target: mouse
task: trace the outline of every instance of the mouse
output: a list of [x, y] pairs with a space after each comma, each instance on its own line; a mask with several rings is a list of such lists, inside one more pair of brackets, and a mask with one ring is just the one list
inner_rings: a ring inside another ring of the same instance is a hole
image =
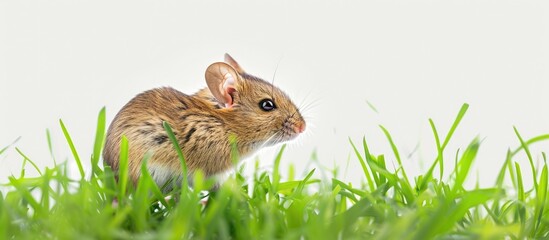
[[[119, 170], [120, 146], [123, 135], [128, 139], [128, 174], [131, 181], [136, 184], [141, 174], [141, 167], [144, 156], [148, 153], [152, 153], [147, 162], [147, 169], [158, 186], [164, 186], [163, 192], [174, 188], [166, 185], [171, 181], [178, 183], [185, 177], [190, 180], [195, 172], [199, 170], [208, 178], [229, 172], [235, 166], [231, 153], [234, 145], [238, 153], [238, 162], [244, 159], [266, 146], [271, 146], [294, 139], [305, 131], [306, 123], [299, 109], [285, 92], [267, 81], [247, 73], [229, 54], [224, 54], [224, 62], [215, 62], [208, 66], [205, 72], [206, 86], [190, 96], [171, 87], [161, 87], [145, 91], [137, 95], [121, 108], [112, 121], [107, 131], [103, 155], [103, 160], [116, 174]], [[183, 154], [187, 168], [187, 176], [184, 176], [178, 155], [163, 126], [164, 121], [170, 125]], [[221, 182], [217, 181], [214, 187], [218, 187]]]

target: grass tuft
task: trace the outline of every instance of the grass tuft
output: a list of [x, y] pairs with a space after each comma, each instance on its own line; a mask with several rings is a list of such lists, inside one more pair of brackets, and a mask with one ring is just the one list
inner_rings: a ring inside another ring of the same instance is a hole
[[[0, 192], [0, 239], [249, 239], [525, 239], [545, 239], [549, 237], [549, 216], [547, 207], [548, 171], [545, 154], [540, 168], [536, 169], [530, 145], [549, 139], [547, 134], [526, 139], [514, 128], [520, 144], [513, 152], [510, 148], [492, 188], [465, 187], [482, 142], [476, 137], [463, 150], [455, 149], [455, 167], [449, 168], [443, 159], [449, 142], [469, 107], [464, 103], [445, 137], [441, 136], [434, 122], [429, 120], [436, 144], [436, 157], [424, 173], [409, 177], [393, 137], [385, 127], [380, 127], [391, 148], [390, 155], [375, 154], [364, 137], [359, 145], [349, 138], [350, 146], [363, 171], [363, 182], [355, 184], [338, 179], [337, 170], [310, 169], [304, 176], [296, 176], [294, 166], [289, 168], [285, 176], [280, 168], [285, 145], [281, 147], [273, 160], [273, 171], [259, 171], [256, 163], [256, 170], [250, 178], [245, 178], [241, 167], [214, 192], [204, 193], [215, 184], [199, 171], [190, 176], [193, 185], [190, 189], [188, 179], [183, 177], [180, 187], [165, 194], [163, 186], [157, 186], [146, 167], [151, 155], [147, 153], [141, 167], [141, 175], [135, 187], [128, 175], [128, 150], [131, 143], [124, 137], [121, 142], [120, 167], [118, 174], [103, 164], [100, 157], [105, 138], [105, 108], [99, 112], [93, 152], [90, 157], [91, 173], [86, 177], [82, 162], [64, 123], [60, 120], [60, 125], [80, 174], [80, 179], [70, 179], [66, 162], [57, 163], [53, 154], [49, 130], [45, 134], [54, 166], [41, 169], [18, 148], [14, 148], [22, 158], [23, 167], [28, 163], [37, 170], [39, 177], [26, 177], [23, 169], [20, 176], [10, 176], [2, 185], [6, 191]], [[526, 186], [523, 180], [523, 171], [515, 157], [523, 151], [530, 167], [527, 174], [533, 176], [533, 186]], [[185, 158], [168, 123], [162, 123], [181, 161], [182, 171], [186, 174]], [[0, 149], [0, 155], [10, 150], [9, 146]], [[386, 168], [396, 163], [396, 169]], [[450, 174], [443, 180], [444, 171]]]

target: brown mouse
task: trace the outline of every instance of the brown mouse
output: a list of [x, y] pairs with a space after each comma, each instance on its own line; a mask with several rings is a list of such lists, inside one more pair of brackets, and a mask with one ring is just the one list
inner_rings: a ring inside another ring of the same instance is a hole
[[227, 172], [233, 168], [230, 137], [234, 136], [240, 159], [247, 157], [264, 146], [268, 146], [293, 139], [305, 130], [306, 124], [299, 110], [285, 93], [268, 82], [246, 73], [232, 57], [225, 53], [225, 62], [215, 62], [207, 68], [205, 75], [207, 87], [192, 95], [188, 95], [169, 87], [158, 88], [146, 91], [136, 96], [125, 105], [115, 117], [108, 130], [103, 155], [104, 161], [117, 173], [119, 166], [119, 151], [122, 136], [126, 136], [129, 144], [129, 176], [135, 184], [139, 177], [143, 157], [149, 151], [154, 153], [147, 163], [148, 170], [158, 185], [162, 187], [166, 182], [173, 179], [180, 183], [183, 176], [178, 155], [163, 127], [164, 120], [170, 124], [185, 157], [189, 176], [199, 168], [208, 177]]

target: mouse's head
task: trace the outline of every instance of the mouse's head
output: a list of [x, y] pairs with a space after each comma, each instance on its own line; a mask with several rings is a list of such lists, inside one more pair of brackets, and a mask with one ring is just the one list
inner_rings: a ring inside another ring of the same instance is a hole
[[271, 145], [296, 138], [301, 133], [305, 130], [306, 124], [299, 110], [287, 95], [278, 88], [270, 83], [246, 73], [232, 57], [225, 53], [225, 62], [218, 62], [209, 66], [206, 72], [206, 81], [211, 93], [217, 100], [220, 106], [225, 109], [230, 119], [227, 124], [237, 130], [238, 137], [251, 142], [260, 144]]

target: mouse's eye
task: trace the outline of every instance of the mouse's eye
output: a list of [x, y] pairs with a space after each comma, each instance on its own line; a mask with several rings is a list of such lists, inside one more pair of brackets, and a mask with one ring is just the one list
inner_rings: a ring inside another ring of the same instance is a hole
[[276, 107], [274, 103], [271, 99], [264, 99], [259, 102], [259, 104], [260, 108], [265, 111], [271, 111], [275, 109]]

